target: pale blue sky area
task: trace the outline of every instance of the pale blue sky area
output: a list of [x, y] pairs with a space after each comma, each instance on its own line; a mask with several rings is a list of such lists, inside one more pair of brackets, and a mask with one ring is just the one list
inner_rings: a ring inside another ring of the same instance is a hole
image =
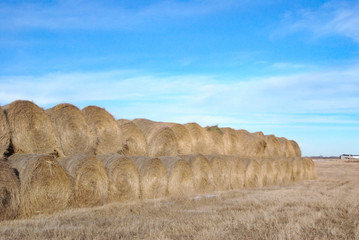
[[97, 105], [105, 108], [117, 118], [147, 118], [160, 121], [197, 122], [203, 126], [217, 124], [221, 127], [230, 127], [295, 139], [301, 147], [303, 155], [339, 155], [343, 153], [359, 154], [359, 1], [261, 1], [237, 0], [137, 1], [133, 0], [115, 1], [87, 1], [75, 0], [53, 1], [4, 1], [0, 1], [0, 104], [5, 105], [16, 99], [32, 100], [41, 107], [47, 108], [63, 102], [69, 102], [81, 108], [90, 105]]

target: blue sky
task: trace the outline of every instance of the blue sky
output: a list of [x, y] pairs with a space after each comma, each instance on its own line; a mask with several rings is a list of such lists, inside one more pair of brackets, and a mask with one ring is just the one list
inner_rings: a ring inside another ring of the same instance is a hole
[[217, 124], [221, 127], [230, 127], [295, 139], [301, 147], [303, 155], [338, 155], [344, 153], [359, 154], [359, 1], [299, 1], [197, 0], [177, 1], [173, 0], [157, 1], [80, 1], [4, 1], [0, 1], [0, 104], [5, 105], [16, 99], [29, 99], [45, 109], [66, 101], [81, 107], [97, 105], [105, 108], [117, 118], [147, 118], [160, 121], [197, 122], [203, 126]]

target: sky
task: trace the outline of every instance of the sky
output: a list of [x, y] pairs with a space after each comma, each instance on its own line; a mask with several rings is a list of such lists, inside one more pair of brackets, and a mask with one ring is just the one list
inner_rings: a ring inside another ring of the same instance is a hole
[[203, 126], [229, 127], [279, 136], [297, 141], [304, 156], [337, 156], [344, 153], [359, 154], [359, 1], [347, 1], [219, 0], [160, 0], [156, 1], [120, 0], [87, 1], [77, 0], [49, 1], [42, 0], [34, 1], [0, 0], [0, 106], [19, 99], [29, 100], [46, 109], [61, 103], [71, 103], [81, 108], [90, 105], [103, 107], [118, 119], [146, 118], [158, 121], [168, 121], [181, 123], [196, 122]]

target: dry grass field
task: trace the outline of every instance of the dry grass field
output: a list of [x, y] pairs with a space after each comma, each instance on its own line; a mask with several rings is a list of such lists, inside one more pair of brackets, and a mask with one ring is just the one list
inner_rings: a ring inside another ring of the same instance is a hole
[[114, 203], [99, 207], [67, 210], [53, 215], [41, 215], [28, 219], [0, 222], [0, 239], [359, 239], [359, 163], [346, 163], [339, 161], [316, 161], [318, 180], [296, 182], [286, 186], [273, 186], [260, 189], [247, 189], [225, 192], [218, 192], [213, 195], [191, 197], [184, 199], [165, 199], [126, 203]]

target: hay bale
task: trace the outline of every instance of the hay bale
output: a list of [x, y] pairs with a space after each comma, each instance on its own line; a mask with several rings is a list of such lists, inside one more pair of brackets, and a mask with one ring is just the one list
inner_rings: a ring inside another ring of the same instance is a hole
[[221, 128], [221, 130], [223, 133], [223, 138], [222, 136], [224, 147], [224, 154], [227, 155], [232, 155], [243, 156], [242, 152], [243, 150], [241, 149], [239, 135], [235, 129], [229, 128]]
[[263, 177], [262, 168], [258, 161], [254, 159], [244, 158], [240, 158], [244, 161], [245, 167], [245, 187], [248, 188], [259, 188], [263, 186]]
[[168, 192], [170, 196], [175, 197], [182, 197], [190, 195], [194, 193], [194, 183], [193, 174], [190, 165], [184, 160], [180, 157], [160, 157], [160, 159], [166, 168], [167, 169], [168, 185]]
[[7, 122], [6, 117], [1, 107], [0, 108], [0, 158], [1, 158], [5, 155], [3, 154], [8, 154], [8, 149], [10, 145], [10, 131], [9, 126]]
[[306, 179], [311, 180], [317, 179], [316, 168], [314, 161], [310, 158], [306, 157], [308, 158], [303, 158], [303, 161], [305, 161], [307, 165], [307, 174]]
[[109, 178], [109, 201], [129, 201], [139, 199], [140, 193], [140, 182], [139, 175], [137, 169], [135, 165], [131, 159], [125, 156], [117, 154], [107, 154], [105, 155], [98, 155], [98, 158], [103, 165], [107, 171]]
[[191, 136], [188, 130], [184, 125], [176, 123], [167, 123], [166, 121], [165, 125], [171, 128], [174, 133], [175, 133], [178, 145], [178, 154], [181, 155], [191, 154], [192, 152], [192, 141]]
[[52, 155], [19, 154], [14, 154], [8, 160], [10, 166], [18, 171], [21, 185], [20, 190], [20, 196], [21, 200], [20, 209], [20, 215], [27, 217], [38, 214], [47, 214], [68, 208], [72, 197], [72, 189], [69, 177], [64, 170]]
[[119, 127], [116, 121], [113, 116], [104, 109], [96, 106], [88, 106], [81, 110], [89, 126], [93, 128], [97, 138], [96, 154], [103, 154], [122, 153], [125, 142], [123, 136]]
[[168, 127], [164, 124], [160, 122], [156, 122], [146, 119], [134, 119], [133, 121], [141, 130], [144, 134], [148, 147], [148, 156], [154, 157], [163, 156], [178, 156], [178, 144], [176, 136], [172, 129]]
[[295, 153], [295, 157], [301, 157], [302, 153], [301, 155], [301, 150], [297, 142], [293, 140], [289, 140], [292, 145], [292, 146], [294, 149]]
[[279, 137], [278, 140], [280, 144], [280, 149], [279, 153], [280, 157], [291, 158], [295, 157], [296, 156], [296, 152], [291, 142], [287, 139], [283, 137]]
[[94, 131], [88, 124], [85, 118], [80, 110], [75, 106], [71, 104], [59, 104], [47, 110], [46, 111], [53, 123], [58, 134], [63, 153], [66, 156], [83, 153], [91, 152], [95, 152], [96, 142], [96, 136]]
[[140, 157], [130, 156], [136, 166], [139, 173], [140, 178], [141, 194], [141, 199], [152, 199], [165, 197], [167, 194], [168, 181], [167, 176], [167, 172], [165, 167], [162, 162], [159, 158], [148, 157], [142, 156], [144, 157]]
[[274, 172], [273, 183], [275, 185], [281, 185], [283, 182], [286, 175], [285, 168], [286, 165], [278, 158], [275, 158], [271, 160], [272, 162], [273, 174]]
[[192, 172], [193, 174], [194, 184], [194, 188], [197, 194], [198, 193], [206, 193], [214, 191], [215, 189], [213, 174], [210, 164], [207, 158], [201, 154], [194, 154], [190, 155], [181, 155], [181, 158], [188, 162], [191, 167]]
[[280, 153], [280, 147], [281, 149], [280, 143], [277, 138], [276, 136], [272, 135], [264, 135], [264, 139], [266, 142], [266, 146], [265, 150], [264, 157], [275, 158], [273, 157], [278, 157], [280, 156], [279, 151]]
[[[245, 136], [244, 138], [246, 149], [246, 156], [252, 158], [260, 158], [265, 157], [265, 153], [267, 146], [267, 144], [265, 140], [262, 132], [259, 132], [247, 135], [249, 134], [246, 131], [244, 135]], [[242, 130], [242, 134], [243, 136], [243, 132]]]
[[225, 154], [225, 151], [223, 137], [224, 134], [222, 130], [216, 126], [209, 126], [211, 127], [206, 127], [208, 140], [207, 141], [208, 144], [206, 152], [210, 155], [216, 155], [220, 154], [221, 155]]
[[221, 156], [222, 155], [206, 155], [211, 167], [213, 175], [213, 180], [215, 185], [215, 189], [220, 191], [229, 190], [231, 185], [230, 176], [230, 163], [226, 158]]
[[125, 151], [124, 152], [125, 155], [134, 156], [143, 156], [147, 155], [147, 150], [148, 148], [146, 140], [144, 135], [140, 128], [133, 122], [129, 120], [123, 119], [118, 119], [117, 122], [121, 130], [124, 137], [124, 140], [127, 146]]
[[304, 176], [306, 169], [306, 165], [302, 158], [296, 157], [289, 159], [292, 165], [292, 180], [295, 181], [299, 181], [304, 180]]
[[222, 158], [227, 159], [225, 160], [229, 161], [230, 171], [230, 181], [231, 189], [239, 189], [244, 187], [245, 177], [245, 167], [244, 163], [241, 159], [240, 157], [231, 155], [222, 155]]
[[109, 179], [108, 175], [105, 169], [101, 163], [94, 154], [79, 154], [77, 155], [73, 155], [63, 158], [57, 159], [61, 165], [67, 172], [71, 177], [73, 190], [74, 194], [74, 198], [73, 205], [77, 207], [84, 207], [100, 205], [104, 204], [108, 200]]
[[60, 143], [55, 129], [50, 119], [42, 108], [29, 101], [17, 100], [3, 107], [6, 116], [9, 124], [11, 135], [11, 141], [13, 149], [12, 148], [13, 153], [34, 154], [49, 154], [62, 155]]
[[14, 171], [14, 169], [10, 167], [8, 163], [0, 159], [0, 221], [13, 219], [17, 217], [19, 212], [20, 200], [20, 183], [18, 178]]
[[262, 170], [263, 182], [263, 186], [267, 186], [274, 185], [276, 181], [276, 170], [273, 166], [272, 161], [271, 159], [262, 159], [258, 161], [260, 163]]
[[188, 123], [184, 125], [188, 130], [191, 136], [192, 148], [192, 153], [195, 154], [208, 154], [208, 147], [210, 144], [208, 141], [209, 139], [207, 131], [202, 127], [196, 123]]

